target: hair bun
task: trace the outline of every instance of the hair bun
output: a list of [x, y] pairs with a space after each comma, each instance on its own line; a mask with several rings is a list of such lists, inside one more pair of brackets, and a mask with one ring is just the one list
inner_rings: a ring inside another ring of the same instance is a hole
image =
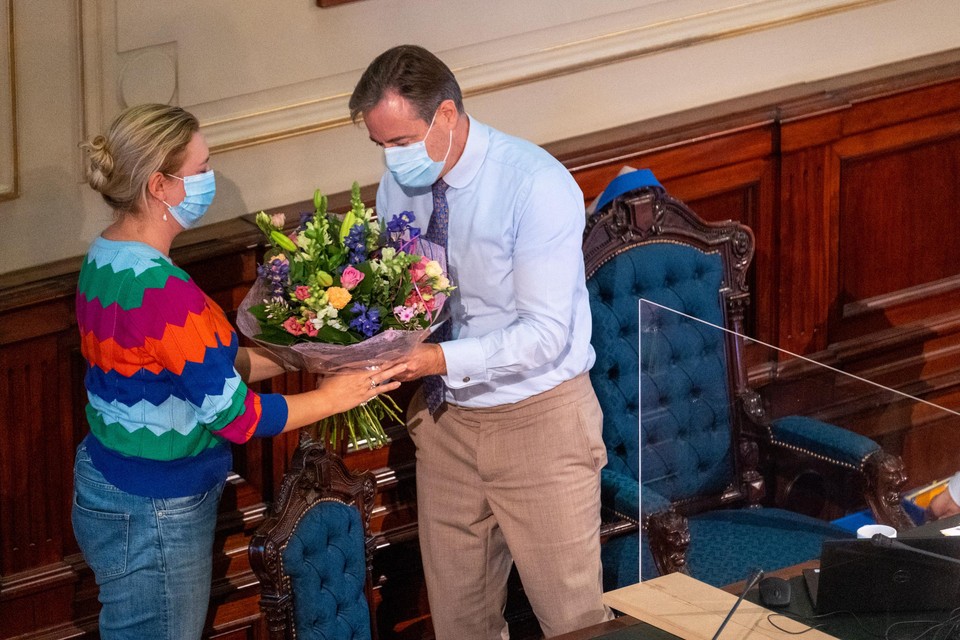
[[114, 159], [107, 145], [107, 139], [102, 135], [98, 135], [81, 146], [87, 151], [89, 159], [87, 182], [96, 190], [101, 191], [107, 185], [114, 168]]

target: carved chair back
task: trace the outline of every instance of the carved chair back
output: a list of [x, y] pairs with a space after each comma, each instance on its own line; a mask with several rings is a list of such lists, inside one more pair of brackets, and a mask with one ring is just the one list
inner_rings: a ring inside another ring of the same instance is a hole
[[277, 498], [267, 518], [258, 528], [251, 540], [249, 551], [251, 565], [261, 584], [261, 604], [272, 640], [291, 639], [363, 640], [377, 637], [376, 628], [372, 621], [372, 594], [371, 567], [373, 540], [367, 533], [375, 491], [375, 477], [369, 472], [357, 474], [349, 471], [340, 458], [303, 434], [288, 471], [285, 475]]
[[[762, 496], [754, 444], [743, 435], [740, 414], [734, 407], [739, 398], [748, 396], [742, 344], [735, 334], [709, 329], [681, 314], [741, 333], [749, 300], [746, 275], [755, 250], [751, 229], [736, 222], [708, 223], [658, 187], [648, 187], [621, 196], [587, 222], [584, 244], [587, 281], [593, 317], [593, 344], [598, 356], [590, 375], [604, 410], [604, 434], [609, 461], [605, 472], [636, 480], [641, 456], [643, 486], [684, 513], [738, 503], [757, 504]], [[657, 331], [643, 331], [638, 304], [640, 298], [681, 313], [677, 315], [644, 305], [643, 325], [656, 326]], [[644, 418], [638, 440], [641, 401]]]

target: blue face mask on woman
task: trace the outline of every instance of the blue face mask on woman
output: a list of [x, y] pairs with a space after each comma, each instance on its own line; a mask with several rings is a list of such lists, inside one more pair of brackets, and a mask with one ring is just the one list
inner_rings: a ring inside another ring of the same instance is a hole
[[170, 206], [166, 201], [162, 201], [178, 223], [186, 229], [192, 227], [205, 214], [215, 195], [216, 191], [215, 179], [213, 169], [206, 172], [181, 178], [177, 176], [165, 174], [182, 181], [184, 185], [185, 197], [177, 206]]
[[442, 161], [435, 161], [431, 159], [426, 149], [425, 141], [431, 131], [436, 117], [435, 113], [427, 132], [421, 141], [402, 146], [388, 147], [384, 149], [386, 165], [400, 185], [413, 188], [420, 188], [432, 185], [439, 177], [452, 147], [452, 129], [450, 135], [447, 151]]

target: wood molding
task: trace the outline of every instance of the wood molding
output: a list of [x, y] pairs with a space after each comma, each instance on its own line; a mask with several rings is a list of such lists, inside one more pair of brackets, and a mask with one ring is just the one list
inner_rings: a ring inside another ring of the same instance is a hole
[[[572, 21], [532, 26], [528, 30], [484, 41], [466, 41], [452, 49], [436, 52], [453, 67], [466, 97], [500, 91], [688, 47], [719, 41], [882, 4], [889, 0], [791, 0], [775, 3], [753, 0], [703, 0], [697, 3], [644, 2], [632, 7], [602, 14], [590, 14], [588, 3], [571, 13]], [[195, 98], [181, 96], [178, 102], [199, 116], [209, 145], [217, 153], [349, 125], [347, 102], [362, 69], [338, 69], [328, 75], [319, 74], [286, 84], [224, 95], [202, 94]], [[101, 130], [123, 103], [124, 66], [153, 46], [165, 49], [156, 57], [166, 68], [180, 46], [190, 51], [192, 34], [172, 28], [157, 34], [146, 29], [133, 35], [124, 32], [123, 0], [80, 0], [83, 17], [80, 24], [83, 47], [83, 100], [87, 114], [85, 122], [89, 130]], [[203, 61], [188, 59], [174, 67], [174, 81], [183, 72], [201, 73]], [[341, 5], [347, 0], [318, 0], [319, 6]], [[154, 91], [156, 84], [144, 84], [135, 94]], [[139, 73], [128, 80], [138, 85]], [[149, 11], [142, 20], [151, 21]]]
[[0, 201], [14, 199], [19, 196], [19, 159], [17, 113], [17, 91], [16, 56], [13, 0], [4, 0], [0, 5]]

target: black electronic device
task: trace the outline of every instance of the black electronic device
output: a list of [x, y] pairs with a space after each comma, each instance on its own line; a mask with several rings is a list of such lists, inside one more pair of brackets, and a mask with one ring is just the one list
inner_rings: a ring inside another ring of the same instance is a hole
[[791, 589], [789, 581], [783, 578], [772, 576], [762, 578], [758, 585], [760, 601], [764, 606], [777, 608], [787, 606], [791, 600]]
[[862, 612], [879, 612], [947, 610], [960, 606], [960, 537], [911, 538], [900, 541], [877, 534], [884, 539], [828, 540], [823, 542], [819, 572], [805, 571], [809, 592], [819, 614], [839, 611]]

